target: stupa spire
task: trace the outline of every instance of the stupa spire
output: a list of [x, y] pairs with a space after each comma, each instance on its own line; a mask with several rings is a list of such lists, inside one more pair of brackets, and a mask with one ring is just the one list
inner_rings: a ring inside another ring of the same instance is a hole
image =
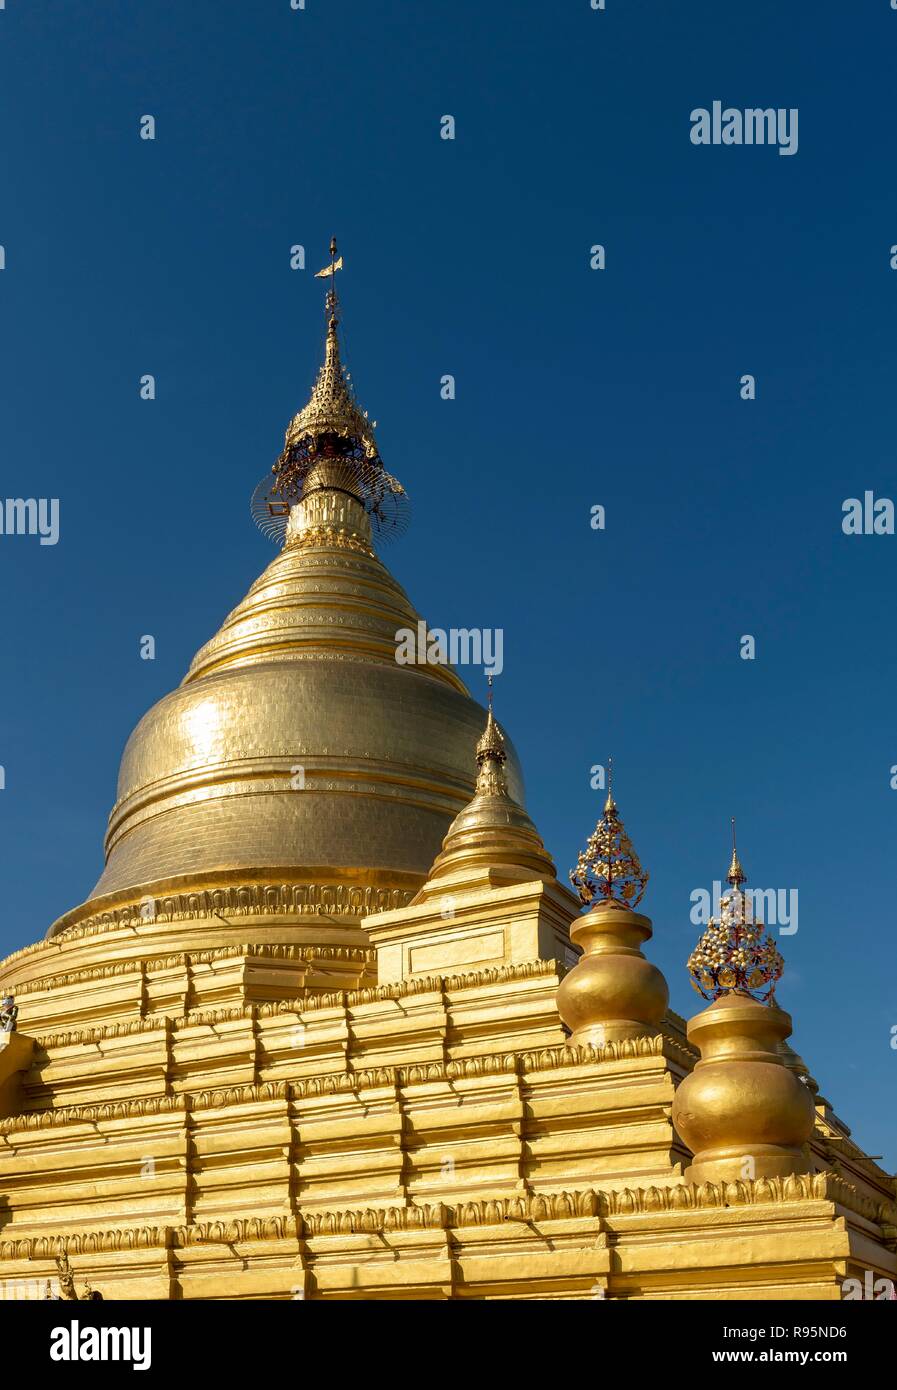
[[613, 797], [612, 785], [613, 779], [613, 760], [611, 756], [608, 759], [608, 787], [607, 796], [605, 804], [605, 815], [616, 811], [616, 804]]
[[554, 866], [532, 821], [523, 807], [514, 800], [508, 788], [505, 770], [507, 759], [504, 736], [494, 716], [492, 678], [488, 677], [488, 705], [486, 723], [475, 749], [477, 776], [474, 796], [452, 823], [426, 882], [414, 902], [422, 901], [449, 890], [462, 891], [476, 887], [493, 886], [536, 879], [555, 880]]
[[476, 787], [477, 792], [508, 797], [508, 791], [504, 771], [507, 756], [504, 746], [504, 737], [494, 718], [493, 703], [493, 678], [490, 674], [488, 678], [488, 708], [486, 725], [483, 733], [477, 743], [475, 758], [478, 771]]
[[732, 857], [730, 867], [727, 876], [727, 881], [736, 889], [747, 880], [744, 871], [737, 854], [736, 825], [735, 816], [731, 818], [732, 831]]
[[337, 255], [337, 245], [334, 237], [330, 244], [330, 263], [315, 276], [329, 280], [324, 304], [327, 321], [324, 358], [308, 402], [292, 419], [286, 433], [284, 449], [273, 469], [278, 476], [278, 491], [303, 485], [308, 472], [308, 464], [318, 458], [364, 461], [380, 464], [380, 457], [371, 422], [358, 405], [350, 378], [342, 362], [338, 332], [339, 305], [336, 287], [336, 273], [343, 268], [343, 257]]
[[[330, 244], [330, 263], [315, 275], [329, 281], [325, 297], [326, 326], [324, 357], [307, 403], [289, 422], [282, 451], [271, 469], [275, 480], [265, 479], [253, 495], [253, 514], [261, 528], [274, 539], [286, 538], [287, 544], [305, 544], [325, 530], [336, 528], [355, 542], [366, 546], [374, 535], [384, 538], [403, 533], [408, 523], [408, 503], [404, 488], [383, 466], [371, 421], [358, 404], [351, 379], [342, 362], [338, 329], [340, 318], [335, 276], [344, 266], [334, 237]], [[301, 503], [301, 515], [294, 514]]]
[[325, 306], [328, 313], [330, 323], [338, 322], [336, 314], [338, 300], [336, 284], [336, 271], [343, 269], [343, 260], [341, 256], [337, 257], [337, 247], [336, 238], [332, 237], [330, 243], [330, 264], [316, 273], [315, 278], [329, 278], [330, 281], [325, 299]]

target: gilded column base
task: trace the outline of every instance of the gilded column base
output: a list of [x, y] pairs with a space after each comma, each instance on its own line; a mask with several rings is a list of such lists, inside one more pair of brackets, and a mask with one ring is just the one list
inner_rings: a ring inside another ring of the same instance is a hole
[[686, 1180], [697, 1183], [782, 1177], [809, 1172], [812, 1166], [806, 1144], [813, 1130], [815, 1111], [811, 1092], [784, 1063], [778, 1046], [792, 1032], [790, 1015], [737, 990], [723, 995], [688, 1022], [688, 1040], [700, 1049], [702, 1059], [676, 1090], [672, 1121], [694, 1155], [694, 1162], [686, 1171]]
[[570, 1045], [602, 1044], [651, 1035], [657, 1031], [668, 1006], [668, 990], [663, 975], [642, 953], [641, 946], [652, 934], [650, 918], [605, 900], [574, 921], [571, 927], [571, 939], [583, 948], [584, 955], [562, 981], [557, 998], [559, 1014], [571, 1032]]

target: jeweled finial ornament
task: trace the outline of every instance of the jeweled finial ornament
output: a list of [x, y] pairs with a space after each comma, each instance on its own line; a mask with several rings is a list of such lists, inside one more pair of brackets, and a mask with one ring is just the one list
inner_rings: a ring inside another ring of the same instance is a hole
[[643, 896], [650, 875], [642, 867], [620, 817], [612, 792], [612, 760], [608, 761], [608, 793], [603, 814], [569, 876], [583, 903], [589, 905], [599, 899], [607, 903], [634, 909]]
[[735, 823], [733, 818], [733, 855], [727, 878], [731, 888], [720, 900], [720, 916], [711, 920], [687, 962], [693, 987], [707, 999], [713, 1001], [728, 993], [746, 994], [760, 1003], [772, 1003], [776, 984], [783, 974], [784, 962], [773, 937], [766, 932], [763, 922], [754, 919], [752, 896], [741, 888], [747, 880], [738, 856], [735, 840]]

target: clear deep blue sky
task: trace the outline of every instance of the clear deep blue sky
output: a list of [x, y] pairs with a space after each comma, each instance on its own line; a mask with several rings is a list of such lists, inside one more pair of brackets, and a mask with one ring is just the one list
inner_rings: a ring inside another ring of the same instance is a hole
[[[781, 941], [787, 967], [779, 998], [795, 1017], [795, 1043], [864, 1146], [897, 1164], [894, 840], [897, 819], [894, 601], [897, 537], [844, 537], [841, 501], [865, 492], [895, 497], [896, 276], [887, 256], [897, 237], [896, 14], [885, 1], [738, 5], [611, 0], [602, 14], [583, 0], [431, 3], [313, 0], [296, 13], [286, 0], [123, 0], [115, 5], [9, 0], [0, 15], [0, 123], [3, 158], [0, 283], [2, 495], [59, 497], [62, 537], [54, 548], [25, 537], [0, 539], [4, 636], [0, 736], [4, 951], [32, 941], [94, 885], [122, 746], [139, 715], [180, 680], [190, 658], [274, 554], [248, 515], [250, 492], [278, 453], [287, 419], [304, 402], [322, 351], [321, 285], [310, 278], [335, 232], [347, 262], [341, 285], [350, 368], [388, 464], [413, 494], [414, 528], [385, 557], [431, 625], [503, 627], [506, 647], [497, 707], [524, 760], [530, 810], [565, 876], [602, 807], [588, 770], [614, 753], [618, 804], [652, 879], [643, 907], [655, 918], [651, 954], [669, 977], [675, 1008], [696, 1011], [684, 966], [695, 937], [688, 894], [726, 872], [732, 814], [752, 883], [799, 890], [799, 932]], [[691, 145], [689, 112], [718, 99], [727, 105], [799, 108], [799, 151]], [[140, 402], [137, 379], [154, 373], [158, 399]], [[308, 248], [307, 273], [289, 270], [292, 244]], [[739, 399], [741, 374], [757, 375], [757, 401]], [[144, 113], [157, 118], [156, 142], [137, 139]], [[592, 244], [607, 246], [607, 270], [588, 268]], [[143, 633], [156, 636], [156, 661], [138, 659]], [[440, 400], [442, 374], [456, 375], [457, 400]], [[455, 115], [457, 140], [439, 139], [441, 115]], [[607, 507], [606, 531], [590, 529], [590, 507]], [[756, 637], [756, 660], [739, 659], [739, 638]]]

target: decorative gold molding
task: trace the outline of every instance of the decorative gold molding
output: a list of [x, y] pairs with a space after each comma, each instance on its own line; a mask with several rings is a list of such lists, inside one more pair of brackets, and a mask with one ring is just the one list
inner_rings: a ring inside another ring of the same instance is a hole
[[99, 1123], [109, 1121], [179, 1113], [187, 1115], [209, 1109], [274, 1100], [287, 1101], [290, 1097], [290, 1082], [262, 1082], [174, 1095], [155, 1096], [87, 1105], [78, 1105], [28, 1113], [0, 1120], [0, 1135], [8, 1135], [18, 1132], [63, 1127], [70, 1124]]
[[[335, 915], [361, 918], [407, 906], [416, 890], [353, 884], [319, 883], [224, 885], [217, 888], [142, 898], [124, 906], [88, 917], [51, 937], [20, 948], [0, 961], [0, 975], [16, 963], [41, 952], [58, 951], [60, 945], [104, 934], [108, 931], [134, 928], [142, 924], [214, 919], [216, 912], [233, 917], [261, 916], [298, 917]], [[152, 915], [146, 912], [150, 902], [153, 906]]]
[[248, 1083], [237, 1087], [217, 1088], [174, 1096], [150, 1097], [27, 1113], [0, 1121], [0, 1134], [82, 1123], [183, 1111], [187, 1112], [274, 1099], [302, 1099], [389, 1086], [398, 1088], [433, 1082], [475, 1078], [501, 1074], [518, 1075], [530, 1070], [546, 1070], [618, 1059], [622, 1056], [662, 1055], [662, 1039], [640, 1039], [640, 1051], [621, 1053], [621, 1044], [611, 1044], [603, 1049], [549, 1049], [538, 1053], [486, 1055], [446, 1062], [434, 1062], [406, 1067], [377, 1067], [286, 1082]]
[[[384, 986], [316, 994], [262, 1004], [245, 1004], [223, 1009], [199, 1010], [177, 1017], [162, 1014], [115, 1023], [97, 1028], [74, 1029], [36, 1037], [36, 1043], [46, 1049], [74, 1044], [101, 1042], [106, 1039], [126, 1036], [167, 1026], [176, 1029], [202, 1024], [230, 1021], [242, 1018], [270, 1018], [286, 1014], [305, 1013], [332, 1008], [346, 1008], [426, 993], [446, 993], [532, 978], [548, 977], [556, 974], [557, 966], [553, 960], [537, 960], [529, 963], [487, 969], [462, 975], [423, 977]], [[311, 960], [366, 958], [370, 953], [359, 948], [337, 947], [296, 947]]]
[[134, 974], [178, 968], [188, 968], [221, 960], [251, 957], [302, 962], [310, 967], [317, 961], [345, 961], [363, 966], [372, 962], [376, 953], [363, 948], [316, 946], [304, 946], [293, 943], [269, 943], [257, 944], [244, 943], [195, 951], [173, 953], [163, 956], [125, 960], [51, 976], [42, 976], [16, 987], [16, 996], [25, 996], [74, 984]]
[[357, 552], [367, 557], [373, 557], [375, 553], [371, 545], [356, 533], [334, 526], [316, 525], [306, 527], [299, 532], [289, 534], [285, 543], [285, 549], [293, 549], [314, 547], [346, 549]]
[[364, 987], [354, 990], [314, 994], [302, 1008], [321, 1009], [344, 1006], [348, 1007], [433, 992], [449, 993], [462, 990], [526, 979], [553, 976], [559, 968], [553, 959], [538, 959], [518, 964], [489, 968], [460, 975], [419, 977], [378, 986]]
[[63, 1236], [25, 1237], [13, 1240], [0, 1240], [0, 1260], [44, 1260], [53, 1261], [58, 1253], [82, 1255], [108, 1253], [139, 1249], [167, 1249], [171, 1247], [173, 1232], [171, 1226], [124, 1228]]
[[[58, 952], [61, 945], [122, 928], [133, 928], [148, 920], [156, 923], [213, 916], [214, 912], [187, 912], [171, 917], [161, 913], [149, 919], [143, 918], [132, 905], [115, 913], [107, 913], [67, 929], [52, 938], [23, 947], [0, 961], [0, 975], [21, 960], [43, 952]], [[369, 905], [358, 911], [353, 907], [342, 907], [326, 910], [362, 917], [405, 907], [414, 895], [412, 890], [385, 889], [344, 885], [322, 885], [322, 890], [369, 897], [376, 895], [391, 899], [388, 905]], [[522, 978], [526, 975], [549, 974], [557, 969], [556, 962], [548, 960], [532, 962], [459, 976], [433, 978], [451, 980], [450, 988], [467, 988], [469, 983], [503, 983], [505, 978]], [[376, 962], [376, 952], [365, 948], [322, 946], [297, 946], [296, 949], [311, 953], [306, 959], [350, 959], [372, 964]], [[399, 989], [419, 993], [419, 980], [372, 989]], [[244, 910], [242, 915], [262, 915], [267, 909]], [[501, 974], [508, 969], [525, 973], [508, 977]], [[204, 896], [214, 896], [231, 890], [211, 890]], [[281, 915], [295, 914], [297, 909], [285, 907]], [[297, 889], [314, 889], [315, 885], [292, 885]], [[220, 908], [236, 915], [241, 915], [235, 908]], [[201, 895], [183, 893], [180, 898], [193, 898]], [[23, 993], [28, 985], [17, 986], [17, 993]], [[186, 952], [198, 959], [202, 952]], [[269, 947], [258, 946], [252, 949], [257, 952]], [[344, 952], [343, 956], [331, 955], [327, 952]], [[381, 998], [400, 996], [381, 994]], [[234, 889], [235, 893], [250, 889]], [[214, 948], [226, 951], [233, 948]]]
[[30, 1131], [63, 1127], [70, 1124], [97, 1123], [153, 1115], [173, 1114], [186, 1111], [192, 1106], [186, 1095], [163, 1095], [124, 1101], [107, 1102], [98, 1104], [61, 1107], [51, 1110], [26, 1113], [0, 1121], [0, 1135], [8, 1135], [20, 1131]]
[[125, 1250], [186, 1248], [204, 1244], [232, 1245], [250, 1241], [276, 1241], [334, 1235], [396, 1231], [445, 1230], [528, 1221], [595, 1220], [598, 1230], [604, 1218], [758, 1206], [778, 1206], [825, 1200], [878, 1222], [894, 1222], [897, 1210], [887, 1203], [877, 1208], [848, 1184], [826, 1173], [729, 1183], [624, 1189], [618, 1192], [589, 1189], [467, 1201], [454, 1205], [440, 1204], [358, 1210], [327, 1210], [291, 1215], [200, 1223], [183, 1227], [147, 1227], [85, 1233], [62, 1237], [25, 1237], [15, 1240], [0, 1240], [0, 1260], [51, 1260], [61, 1251], [77, 1255], [113, 1253]]
[[47, 1052], [52, 1048], [85, 1044], [93, 1044], [112, 1039], [131, 1036], [144, 1032], [165, 1031], [175, 1026], [177, 1021], [163, 1014], [142, 1018], [137, 1018], [98, 1027], [69, 1030], [54, 1034], [37, 1035], [34, 1042]]
[[199, 1223], [184, 1227], [170, 1228], [170, 1244], [174, 1249], [205, 1244], [223, 1244], [232, 1245], [236, 1242], [291, 1239], [298, 1240], [302, 1235], [302, 1218], [297, 1214], [258, 1218], [244, 1218], [231, 1221]]
[[[394, 910], [405, 905], [413, 895], [412, 890], [357, 884], [323, 883], [297, 883], [287, 884], [253, 883], [162, 895], [150, 895], [126, 906], [98, 914], [64, 930], [52, 940], [71, 939], [111, 927], [131, 926], [147, 920], [164, 923], [213, 917], [217, 913], [239, 917], [264, 915], [285, 916], [316, 916], [320, 914], [362, 917], [377, 912]], [[150, 901], [154, 904], [152, 916], [146, 910]]]
[[274, 1082], [248, 1083], [244, 1085], [207, 1090], [197, 1093], [189, 1099], [188, 1108], [189, 1112], [276, 1100], [288, 1101], [291, 1093], [290, 1082]]
[[426, 1229], [444, 1230], [518, 1222], [599, 1218], [600, 1194], [591, 1189], [582, 1191], [536, 1194], [529, 1193], [514, 1197], [473, 1200], [453, 1205], [438, 1203], [430, 1205], [376, 1209], [311, 1212], [302, 1214], [303, 1234], [307, 1237]]
[[671, 1044], [662, 1034], [607, 1044], [602, 1047], [553, 1047], [534, 1052], [489, 1054], [449, 1061], [435, 1061], [396, 1067], [381, 1067], [321, 1075], [293, 1082], [290, 1091], [295, 1099], [342, 1093], [387, 1086], [404, 1087], [427, 1083], [451, 1081], [499, 1074], [524, 1075], [528, 1072], [598, 1064], [642, 1057], [659, 1057], [666, 1054]]
[[683, 1183], [667, 1188], [625, 1188], [619, 1191], [601, 1193], [601, 1215], [615, 1216], [654, 1212], [671, 1212], [692, 1209], [706, 1209], [823, 1200], [845, 1207], [875, 1223], [892, 1219], [897, 1213], [897, 1207], [887, 1203], [879, 1204], [864, 1196], [852, 1185], [831, 1172], [718, 1183], [707, 1182], [699, 1185]]
[[[342, 1071], [298, 1080], [254, 1083], [169, 1096], [151, 1097], [27, 1113], [0, 1121], [0, 1135], [29, 1130], [182, 1111], [189, 1114], [207, 1109], [274, 1100], [299, 1100], [387, 1087], [398, 1089], [426, 1083], [452, 1081], [499, 1075], [524, 1076], [531, 1071], [540, 1071], [644, 1057], [661, 1057], [665, 1052], [669, 1041], [659, 1034], [653, 1037], [628, 1040], [599, 1047], [554, 1047], [536, 1052], [491, 1054], [443, 1062], [429, 1062], [408, 1066], [367, 1068], [349, 1072]], [[253, 1005], [243, 1009], [215, 1011], [208, 1016], [211, 1023], [252, 1016]]]

